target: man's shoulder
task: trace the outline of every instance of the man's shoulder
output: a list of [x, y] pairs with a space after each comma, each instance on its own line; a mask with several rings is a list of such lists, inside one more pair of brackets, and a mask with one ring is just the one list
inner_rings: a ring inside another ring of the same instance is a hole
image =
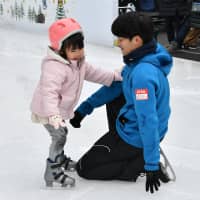
[[154, 65], [156, 64], [154, 64], [150, 61], [142, 61], [140, 62], [135, 66], [134, 73], [146, 73], [155, 71], [157, 67]]
[[157, 67], [151, 63], [146, 62], [142, 62], [140, 63], [136, 66], [134, 70], [131, 74], [131, 78], [135, 81], [134, 82], [140, 81], [139, 82], [155, 80], [157, 76]]

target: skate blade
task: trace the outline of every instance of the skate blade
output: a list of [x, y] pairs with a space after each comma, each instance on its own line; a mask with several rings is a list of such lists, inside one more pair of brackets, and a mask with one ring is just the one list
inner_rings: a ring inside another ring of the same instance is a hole
[[174, 169], [173, 169], [171, 164], [161, 148], [160, 147], [161, 156], [161, 160], [163, 161], [161, 161], [163, 170], [168, 177], [169, 177], [170, 181], [171, 181], [175, 182], [176, 180], [176, 175]]
[[46, 185], [39, 187], [43, 190], [70, 190], [74, 188], [75, 188], [75, 184], [73, 185], [68, 185], [70, 184], [66, 185], [62, 185], [57, 183], [55, 183], [51, 186], [44, 186]]
[[64, 171], [71, 172], [75, 172], [76, 170], [77, 169], [72, 167], [70, 168], [69, 168], [66, 170]]

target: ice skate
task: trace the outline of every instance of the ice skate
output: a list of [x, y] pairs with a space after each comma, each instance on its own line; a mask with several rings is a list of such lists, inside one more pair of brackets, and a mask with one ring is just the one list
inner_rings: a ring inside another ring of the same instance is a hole
[[62, 151], [62, 153], [56, 157], [57, 162], [59, 162], [61, 166], [62, 167], [63, 167], [65, 171], [75, 171], [76, 169], [76, 162], [72, 160], [71, 159], [71, 158], [66, 156], [64, 153], [64, 151]]
[[50, 159], [47, 159], [45, 175], [44, 173], [44, 178], [47, 187], [52, 187], [53, 185], [53, 183], [57, 183], [61, 185], [62, 187], [66, 187], [68, 186], [73, 187], [75, 184], [75, 179], [69, 176], [65, 173], [63, 167], [62, 169], [61, 163], [59, 163], [56, 159], [56, 162], [54, 162]]
[[164, 153], [165, 152], [161, 149], [163, 148], [160, 148], [160, 152], [161, 156], [163, 159], [163, 163], [160, 163], [160, 168], [163, 173], [164, 174], [168, 177], [170, 181], [176, 181], [176, 175], [172, 167], [172, 166]]

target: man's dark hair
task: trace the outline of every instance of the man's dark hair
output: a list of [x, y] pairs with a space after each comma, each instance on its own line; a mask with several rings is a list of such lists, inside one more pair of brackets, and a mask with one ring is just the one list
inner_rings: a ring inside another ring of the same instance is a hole
[[59, 53], [63, 58], [67, 59], [67, 56], [65, 52], [66, 48], [79, 49], [85, 48], [84, 47], [84, 37], [82, 33], [77, 33], [75, 34], [74, 34], [63, 41], [62, 44], [61, 48], [59, 52]]
[[133, 36], [139, 35], [142, 39], [144, 44], [149, 42], [153, 39], [154, 35], [153, 29], [153, 25], [152, 21], [150, 17], [144, 14], [140, 14], [136, 12], [127, 12], [129, 13], [122, 14], [117, 17], [114, 21], [111, 28], [112, 33], [116, 36], [119, 37], [129, 38], [130, 40], [134, 37]]

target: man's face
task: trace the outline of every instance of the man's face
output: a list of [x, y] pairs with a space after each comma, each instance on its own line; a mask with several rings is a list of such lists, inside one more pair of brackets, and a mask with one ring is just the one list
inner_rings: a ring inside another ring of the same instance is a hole
[[130, 40], [129, 38], [119, 37], [118, 36], [117, 42], [117, 46], [121, 49], [123, 56], [126, 56], [127, 55], [134, 50], [138, 48], [143, 45], [141, 38], [139, 36], [135, 36]]

